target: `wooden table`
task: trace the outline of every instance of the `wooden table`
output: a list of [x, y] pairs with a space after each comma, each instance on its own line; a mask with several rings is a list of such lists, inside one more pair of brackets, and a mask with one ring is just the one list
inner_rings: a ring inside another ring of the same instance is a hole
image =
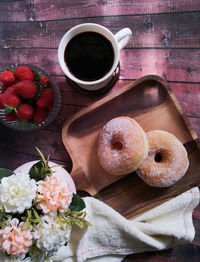
[[[121, 0], [115, 1], [105, 0], [1, 0], [0, 5], [0, 71], [13, 63], [28, 63], [38, 66], [54, 78], [61, 90], [63, 101], [62, 111], [54, 122], [44, 129], [30, 133], [21, 133], [10, 130], [0, 124], [0, 166], [13, 169], [25, 162], [38, 158], [35, 146], [41, 149], [45, 155], [50, 154], [53, 161], [65, 165], [69, 172], [71, 168], [70, 158], [62, 143], [61, 136], [61, 129], [65, 120], [78, 111], [103, 97], [102, 95], [92, 97], [81, 95], [67, 84], [63, 73], [58, 64], [57, 55], [58, 43], [65, 32], [72, 27], [81, 23], [90, 22], [102, 24], [107, 27], [114, 33], [125, 27], [130, 27], [133, 32], [133, 36], [127, 47], [121, 53], [121, 66], [120, 79], [110, 92], [114, 92], [131, 81], [148, 74], [156, 74], [166, 79], [173, 90], [184, 110], [186, 116], [200, 137], [200, 0]], [[200, 206], [194, 211], [193, 216], [196, 233], [193, 243], [160, 252], [151, 252], [129, 256], [123, 261], [146, 261], [150, 262], [155, 261], [200, 261]]]

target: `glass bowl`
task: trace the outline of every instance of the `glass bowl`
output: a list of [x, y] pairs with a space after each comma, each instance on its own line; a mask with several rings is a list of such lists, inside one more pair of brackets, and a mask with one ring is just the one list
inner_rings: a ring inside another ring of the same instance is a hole
[[[5, 117], [4, 109], [0, 109], [0, 122], [6, 126], [12, 129], [19, 131], [28, 131], [37, 130], [47, 126], [56, 118], [60, 111], [62, 102], [61, 101], [61, 95], [60, 90], [55, 81], [44, 72], [44, 71], [37, 67], [29, 64], [14, 64], [9, 67], [10, 68], [15, 70], [18, 66], [27, 66], [34, 70], [38, 72], [40, 76], [43, 76], [48, 77], [50, 85], [54, 92], [54, 103], [52, 109], [47, 115], [46, 120], [41, 123], [31, 123], [27, 125], [23, 125], [23, 124], [17, 121], [7, 121]], [[0, 88], [0, 93], [2, 92]]]

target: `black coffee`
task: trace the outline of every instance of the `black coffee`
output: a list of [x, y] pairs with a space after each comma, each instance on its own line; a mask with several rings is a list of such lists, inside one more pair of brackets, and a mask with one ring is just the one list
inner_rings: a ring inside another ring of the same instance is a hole
[[65, 61], [67, 66], [72, 74], [77, 78], [81, 80], [88, 81], [94, 81], [99, 79], [103, 77], [112, 67], [114, 59], [114, 51], [112, 45], [108, 39], [98, 33], [92, 32], [85, 32], [78, 35], [71, 39], [66, 47], [64, 57], [65, 55]]

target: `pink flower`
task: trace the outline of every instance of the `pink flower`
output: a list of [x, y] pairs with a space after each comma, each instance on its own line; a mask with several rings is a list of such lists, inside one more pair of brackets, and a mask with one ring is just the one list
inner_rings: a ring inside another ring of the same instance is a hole
[[67, 209], [72, 199], [72, 193], [67, 182], [58, 178], [54, 176], [46, 177], [45, 181], [39, 181], [38, 184], [38, 194], [36, 199], [39, 203], [37, 204], [37, 208], [42, 210], [44, 214], [57, 211], [57, 210], [62, 211], [65, 209]]
[[24, 221], [19, 224], [19, 220], [15, 218], [13, 218], [6, 227], [0, 230], [0, 250], [10, 255], [19, 256], [25, 254], [29, 251], [29, 248], [32, 244], [32, 235], [30, 229], [26, 229], [24, 226]]

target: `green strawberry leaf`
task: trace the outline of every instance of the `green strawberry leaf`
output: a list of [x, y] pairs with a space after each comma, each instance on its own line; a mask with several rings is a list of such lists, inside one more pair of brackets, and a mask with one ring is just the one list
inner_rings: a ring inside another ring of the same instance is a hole
[[15, 108], [11, 106], [6, 105], [4, 109], [4, 113], [7, 114], [12, 113], [10, 112], [15, 111], [16, 113], [16, 108]]
[[79, 195], [75, 194], [73, 194], [72, 202], [71, 203], [69, 207], [68, 208], [72, 211], [79, 211], [83, 210], [86, 206], [83, 200]]
[[13, 171], [8, 169], [2, 168], [0, 168], [0, 182], [2, 178], [5, 177], [11, 176], [13, 173]]
[[36, 70], [32, 69], [32, 70], [34, 73], [35, 77], [35, 81], [39, 81], [40, 77], [40, 75]]
[[16, 70], [13, 68], [6, 68], [5, 71], [9, 71], [14, 72]]
[[19, 122], [21, 126], [26, 126], [33, 125], [33, 122], [32, 122], [28, 120], [18, 120], [18, 122]]
[[[35, 95], [34, 99], [37, 100], [41, 95], [42, 90], [45, 88], [42, 84], [37, 84], [38, 88], [37, 94]], [[35, 82], [36, 84], [36, 81]], [[38, 82], [37, 81], [37, 83], [38, 83]]]

